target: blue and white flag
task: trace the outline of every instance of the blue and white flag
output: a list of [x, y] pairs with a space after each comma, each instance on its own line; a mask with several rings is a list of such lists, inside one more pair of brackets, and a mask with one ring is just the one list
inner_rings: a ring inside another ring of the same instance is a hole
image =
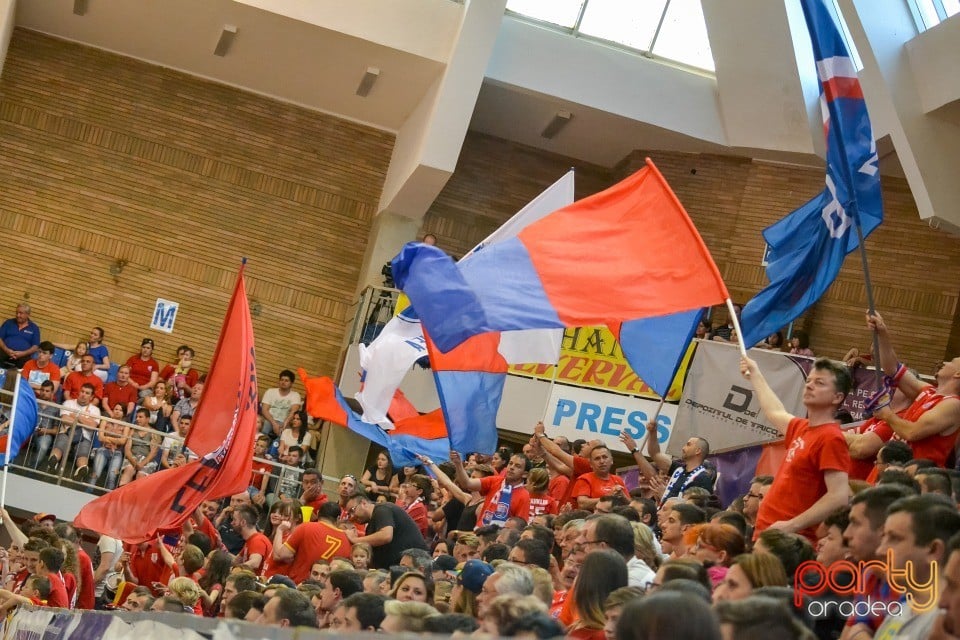
[[859, 224], [864, 238], [882, 222], [882, 201], [876, 145], [856, 69], [833, 16], [821, 0], [801, 0], [813, 47], [821, 90], [820, 98], [826, 141], [826, 165], [825, 190], [783, 219], [766, 229], [763, 235], [769, 247], [767, 274], [770, 284], [747, 303], [742, 312], [743, 341], [748, 346], [754, 345], [794, 320], [821, 297], [836, 278], [847, 254], [858, 248], [859, 242], [855, 225]]
[[6, 465], [7, 461], [15, 458], [23, 444], [29, 439], [37, 424], [38, 407], [35, 395], [30, 385], [26, 383], [20, 375], [14, 372], [17, 378], [12, 407], [12, 416], [7, 435], [7, 445], [5, 450], [0, 453], [0, 466]]
[[[362, 418], [364, 422], [375, 424], [388, 431], [394, 427], [388, 415], [391, 402], [404, 377], [416, 361], [428, 354], [420, 320], [412, 306], [408, 307], [388, 322], [374, 341], [369, 346], [359, 345], [360, 364], [363, 371], [362, 387], [355, 397], [363, 409]], [[462, 258], [461, 263], [488, 247], [513, 237], [524, 228], [574, 201], [574, 172], [571, 170], [544, 191]], [[562, 330], [549, 329], [505, 332], [501, 334], [498, 351], [510, 364], [533, 363], [557, 363], [562, 337]], [[444, 398], [443, 381], [438, 379], [439, 393]]]

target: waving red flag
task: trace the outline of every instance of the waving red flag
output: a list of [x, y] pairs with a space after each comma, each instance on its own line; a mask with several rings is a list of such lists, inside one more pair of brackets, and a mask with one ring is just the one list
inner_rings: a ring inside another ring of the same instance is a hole
[[245, 491], [251, 474], [256, 420], [259, 406], [256, 377], [253, 330], [245, 290], [244, 273], [241, 267], [201, 398], [184, 445], [200, 458], [182, 467], [159, 471], [115, 490], [87, 504], [73, 521], [75, 526], [96, 531], [132, 544], [153, 539], [158, 531], [179, 527], [204, 500], [221, 498]]

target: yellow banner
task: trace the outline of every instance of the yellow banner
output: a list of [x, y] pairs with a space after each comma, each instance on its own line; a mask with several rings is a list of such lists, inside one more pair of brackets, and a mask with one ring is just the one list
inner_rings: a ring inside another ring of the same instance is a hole
[[[627, 362], [614, 335], [606, 327], [589, 327], [585, 328], [569, 328], [564, 331], [560, 357], [557, 367], [557, 381], [562, 383], [619, 392], [643, 397], [660, 399], [658, 395], [637, 375]], [[509, 373], [549, 380], [554, 376], [554, 366], [542, 364], [524, 364], [510, 366]], [[695, 347], [692, 342], [685, 355], [667, 396], [667, 401], [680, 401], [682, 384]]]

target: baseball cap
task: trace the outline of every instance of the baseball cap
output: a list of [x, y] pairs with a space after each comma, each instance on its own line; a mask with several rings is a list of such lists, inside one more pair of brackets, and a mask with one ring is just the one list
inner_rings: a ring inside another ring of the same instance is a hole
[[154, 345], [155, 347], [154, 340], [150, 338], [144, 338], [141, 343], [141, 347], [148, 344], [153, 347]]
[[460, 584], [466, 589], [475, 594], [479, 594], [487, 578], [494, 573], [494, 568], [489, 564], [477, 559], [473, 559], [466, 562], [463, 567], [460, 574], [459, 579]]
[[434, 558], [432, 565], [432, 571], [452, 571], [456, 569], [457, 561], [453, 556], [444, 554]]
[[57, 518], [55, 514], [41, 513], [36, 514], [33, 519], [37, 522], [42, 522], [46, 520], [50, 520], [56, 522]]

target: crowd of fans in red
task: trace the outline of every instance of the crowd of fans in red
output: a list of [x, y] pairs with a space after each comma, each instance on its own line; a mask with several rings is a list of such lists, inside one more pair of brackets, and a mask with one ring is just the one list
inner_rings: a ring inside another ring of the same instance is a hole
[[[427, 632], [604, 640], [654, 638], [950, 638], [960, 636], [960, 474], [949, 468], [960, 423], [960, 359], [944, 362], [931, 386], [899, 364], [881, 316], [868, 317], [868, 328], [878, 331], [886, 391], [872, 400], [873, 418], [844, 431], [835, 416], [852, 384], [846, 365], [817, 359], [804, 388], [805, 417], [790, 416], [749, 357], [740, 365], [769, 422], [785, 434], [788, 453], [776, 476], [755, 477], [748, 492], [723, 510], [714, 491], [717, 478], [706, 439], [691, 437], [676, 460], [661, 453], [652, 422], [645, 448], [625, 432], [620, 439], [640, 467], [640, 486], [630, 491], [612, 469], [613, 457], [606, 443], [550, 438], [541, 423], [521, 453], [502, 448], [491, 456], [473, 454], [396, 470], [383, 452], [358, 476], [344, 475], [331, 498], [322, 491], [322, 475], [308, 463], [317, 443], [288, 370], [263, 397], [263, 417], [249, 489], [227, 501], [206, 501], [182, 527], [141, 545], [127, 545], [102, 535], [91, 558], [72, 526], [44, 513], [18, 526], [2, 512], [12, 544], [5, 554], [0, 609], [7, 611], [23, 603], [65, 607], [163, 611], [247, 620], [267, 625], [316, 627], [338, 631]], [[71, 442], [75, 476], [106, 471], [123, 483], [163, 465], [181, 464], [191, 453], [164, 444], [166, 430], [185, 435], [204, 382], [192, 367], [192, 351], [181, 355], [169, 378], [152, 358], [153, 341], [147, 340], [108, 386], [96, 386], [98, 360], [86, 353], [63, 382], [64, 406], [51, 421], [97, 431], [98, 447]], [[31, 449], [35, 460], [52, 467], [64, 464], [66, 444], [41, 419]], [[58, 377], [45, 364], [50, 344], [36, 344], [41, 357], [22, 363], [22, 373], [46, 400]], [[99, 409], [162, 437], [133, 445], [137, 435], [92, 420]], [[0, 328], [4, 354], [14, 359], [23, 354]], [[269, 456], [279, 458], [292, 473], [270, 471]], [[120, 399], [115, 388], [133, 390]]]

